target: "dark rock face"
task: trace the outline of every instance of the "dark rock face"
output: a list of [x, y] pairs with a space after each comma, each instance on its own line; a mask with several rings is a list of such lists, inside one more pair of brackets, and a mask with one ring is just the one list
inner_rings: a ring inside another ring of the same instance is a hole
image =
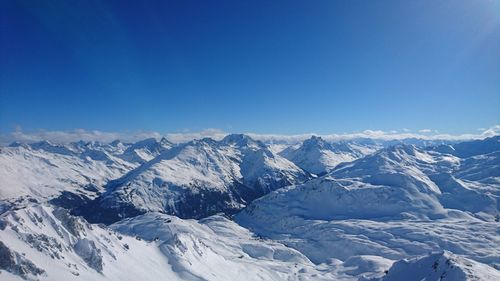
[[[234, 214], [255, 199], [267, 193], [264, 189], [254, 189], [237, 182], [226, 192], [215, 190], [185, 190], [180, 198], [171, 206], [164, 206], [163, 212], [167, 214], [175, 215], [181, 218], [190, 218], [199, 219], [222, 212], [228, 215]], [[98, 198], [72, 210], [73, 214], [82, 216], [91, 223], [99, 223], [110, 224], [118, 221], [124, 218], [137, 216], [145, 213], [147, 211], [136, 208], [132, 203], [121, 200], [115, 200], [116, 198], [102, 198]]]
[[[198, 188], [186, 189], [179, 188], [182, 192], [182, 194], [173, 205], [164, 205], [162, 212], [168, 214], [177, 216], [184, 219], [199, 219], [222, 212], [227, 215], [232, 215], [239, 211], [254, 200], [276, 189], [293, 184], [283, 177], [279, 181], [259, 182], [248, 182], [251, 186], [236, 181], [226, 190], [218, 190]], [[90, 223], [98, 223], [111, 224], [125, 218], [137, 216], [146, 213], [147, 210], [139, 209], [132, 203], [126, 199], [126, 194], [121, 197], [113, 196], [108, 197], [104, 196], [86, 202], [77, 207], [72, 209], [72, 214], [82, 216]]]
[[59, 196], [49, 201], [52, 204], [66, 209], [70, 209], [77, 208], [84, 205], [88, 204], [92, 199], [84, 195], [73, 193], [74, 192], [63, 191]]
[[53, 212], [54, 216], [59, 219], [65, 228], [72, 234], [77, 237], [82, 237], [80, 236], [85, 235], [85, 229], [84, 224], [86, 224], [86, 222], [80, 220], [82, 219], [71, 215], [68, 210], [60, 208], [53, 210]]
[[134, 217], [145, 213], [145, 211], [141, 211], [136, 209], [132, 204], [121, 202], [111, 206], [102, 205], [99, 197], [98, 199], [92, 200], [83, 205], [79, 206], [75, 208], [71, 209], [71, 214], [78, 216], [83, 216], [88, 222], [93, 223], [98, 223], [111, 224], [120, 220], [124, 218], [130, 217]]
[[101, 250], [96, 247], [95, 242], [86, 238], [82, 238], [84, 239], [79, 239], [77, 243], [73, 247], [76, 253], [86, 262], [88, 266], [92, 268], [98, 272], [102, 272], [103, 268], [103, 262], [101, 252]]
[[9, 272], [20, 276], [26, 280], [28, 275], [35, 275], [35, 276], [44, 274], [45, 272], [44, 270], [36, 266], [35, 264], [18, 253], [9, 249], [1, 240], [0, 243], [0, 268]]

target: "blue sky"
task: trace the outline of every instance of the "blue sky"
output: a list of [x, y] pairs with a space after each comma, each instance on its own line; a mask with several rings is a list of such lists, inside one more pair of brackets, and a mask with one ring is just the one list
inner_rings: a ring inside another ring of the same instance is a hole
[[374, 130], [429, 129], [452, 133], [471, 132], [500, 123], [500, 1], [285, 1], [140, 1], [5, 1], [0, 3], [0, 132], [10, 132], [20, 127], [24, 130], [68, 130], [79, 129], [109, 131], [141, 130], [167, 132], [199, 131], [208, 128], [217, 128], [227, 132], [243, 132], [293, 134], [312, 132], [323, 134]]

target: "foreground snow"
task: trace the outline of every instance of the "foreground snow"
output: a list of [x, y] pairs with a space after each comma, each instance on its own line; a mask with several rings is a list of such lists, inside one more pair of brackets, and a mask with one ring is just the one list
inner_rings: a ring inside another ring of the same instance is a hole
[[[2, 280], [38, 279], [43, 280], [158, 280], [159, 276], [168, 280], [383, 280], [411, 280], [403, 277], [413, 276], [419, 280], [441, 280], [435, 277], [447, 276], [448, 280], [496, 280], [500, 272], [487, 264], [498, 263], [497, 239], [495, 226], [478, 222], [470, 226], [454, 221], [434, 223], [411, 222], [388, 223], [365, 221], [344, 221], [325, 225], [319, 222], [309, 223], [299, 236], [296, 226], [288, 225], [289, 233], [274, 241], [261, 238], [223, 216], [217, 215], [200, 220], [185, 220], [165, 214], [151, 213], [123, 220], [108, 227], [89, 224], [83, 219], [72, 216], [64, 209], [45, 205], [34, 204], [18, 210], [7, 211], [0, 216], [0, 255], [3, 261], [0, 265], [0, 276]], [[459, 255], [448, 252], [428, 253], [438, 248], [448, 248]], [[392, 263], [401, 257], [424, 255], [411, 259]], [[306, 241], [310, 238], [324, 237], [323, 241]], [[474, 238], [471, 232], [483, 234], [478, 238]], [[465, 258], [474, 256], [475, 260]]]
[[163, 214], [151, 213], [131, 219], [124, 220], [107, 228], [89, 224], [82, 219], [69, 215], [66, 210], [45, 205], [33, 205], [19, 210], [9, 211], [0, 216], [0, 255], [2, 259], [0, 270], [0, 279], [5, 280], [33, 279], [48, 280], [156, 280], [160, 277], [167, 280], [300, 280], [317, 280], [330, 280], [334, 278], [353, 280], [350, 276], [334, 270], [326, 265], [318, 266], [312, 263], [301, 253], [276, 242], [257, 238], [247, 230], [221, 216], [213, 216], [200, 221], [192, 220], [183, 220], [176, 217]]
[[2, 230], [0, 234], [1, 239], [0, 254], [4, 262], [0, 277], [3, 280], [38, 279], [47, 280], [153, 280], [159, 276], [163, 276], [167, 279], [171, 279], [177, 276], [170, 267], [166, 258], [154, 244], [144, 242], [129, 236], [120, 235], [108, 229], [86, 223], [84, 220], [70, 216], [67, 211], [46, 206], [37, 205], [14, 211], [9, 211], [1, 215]]

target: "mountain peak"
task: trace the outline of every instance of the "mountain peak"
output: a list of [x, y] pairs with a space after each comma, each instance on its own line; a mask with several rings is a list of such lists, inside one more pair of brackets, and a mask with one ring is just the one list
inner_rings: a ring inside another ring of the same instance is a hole
[[233, 145], [240, 146], [240, 147], [255, 144], [262, 146], [260, 142], [253, 139], [249, 136], [244, 134], [229, 134], [221, 140], [221, 144], [222, 143], [229, 145]]
[[302, 144], [298, 149], [299, 150], [307, 151], [316, 150], [331, 150], [333, 151], [331, 144], [327, 142], [322, 138], [318, 136], [311, 136], [311, 138], [304, 140]]
[[172, 144], [167, 138], [163, 137], [162, 137], [159, 142], [162, 146], [171, 146]]
[[122, 141], [118, 139], [115, 140], [110, 143], [111, 146], [115, 146], [115, 147], [120, 145], [124, 143], [120, 142]]
[[318, 174], [322, 174], [331, 170], [340, 163], [345, 162], [349, 162], [361, 156], [359, 152], [355, 152], [346, 145], [335, 146], [326, 141], [322, 138], [318, 136], [311, 136], [311, 138], [304, 140], [302, 144], [297, 148], [286, 149], [280, 154], [303, 169], [311, 173]]
[[402, 144], [397, 144], [389, 147], [388, 149], [387, 147], [387, 151], [390, 152], [402, 154], [406, 154], [414, 156], [418, 150], [418, 149], [415, 145], [411, 144], [406, 144], [400, 143]]

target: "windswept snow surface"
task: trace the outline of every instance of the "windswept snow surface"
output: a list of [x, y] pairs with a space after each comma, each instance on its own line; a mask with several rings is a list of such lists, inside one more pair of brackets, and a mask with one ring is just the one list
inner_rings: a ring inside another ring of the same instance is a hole
[[498, 280], [500, 264], [499, 200], [500, 196], [500, 137], [459, 143], [447, 142], [430, 142], [414, 139], [382, 143], [367, 139], [331, 144], [315, 137], [296, 146], [270, 147], [245, 135], [230, 135], [221, 140], [204, 139], [174, 145], [166, 140], [149, 139], [131, 144], [118, 141], [106, 144], [96, 142], [15, 144], [0, 148], [0, 280], [193, 280], [365, 280], [378, 281], [407, 280]]

